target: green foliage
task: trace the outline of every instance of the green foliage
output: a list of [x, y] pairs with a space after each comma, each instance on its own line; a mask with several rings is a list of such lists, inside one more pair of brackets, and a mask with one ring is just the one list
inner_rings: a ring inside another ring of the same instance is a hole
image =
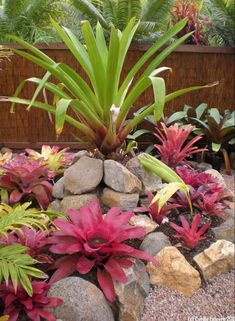
[[[65, 121], [76, 128], [79, 133], [77, 139], [85, 148], [92, 149], [96, 148], [104, 154], [108, 154], [123, 146], [128, 135], [147, 115], [153, 114], [156, 121], [161, 118], [165, 103], [179, 96], [194, 90], [210, 87], [212, 85], [190, 87], [178, 90], [166, 95], [165, 81], [159, 74], [171, 68], [165, 67], [157, 68], [160, 63], [179, 45], [192, 34], [186, 35], [178, 39], [162, 50], [158, 56], [154, 54], [185, 26], [186, 20], [181, 21], [170, 29], [158, 40], [148, 50], [132, 68], [121, 83], [121, 75], [126, 55], [139, 23], [135, 24], [135, 18], [132, 18], [123, 32], [113, 27], [111, 29], [110, 44], [106, 44], [103, 27], [98, 23], [94, 34], [89, 22], [85, 21], [82, 26], [83, 37], [85, 44], [84, 46], [69, 29], [60, 27], [56, 22], [52, 20], [53, 25], [58, 33], [89, 78], [88, 83], [68, 65], [56, 62], [33, 46], [14, 36], [10, 37], [30, 52], [13, 49], [14, 52], [35, 63], [47, 71], [42, 79], [31, 78], [20, 83], [13, 97], [1, 97], [0, 101], [8, 101], [19, 104], [28, 105], [28, 109], [35, 107], [53, 113], [55, 117], [55, 126], [57, 134], [61, 134]], [[136, 116], [131, 116], [128, 120], [128, 114], [138, 97], [146, 91], [151, 86], [154, 94], [154, 101]], [[38, 85], [32, 100], [22, 99], [18, 97], [26, 81]], [[54, 95], [53, 103], [49, 104], [37, 101], [38, 94], [43, 88]], [[52, 74], [57, 80], [57, 85], [48, 81]], [[70, 109], [74, 111], [74, 116], [67, 115]], [[138, 73], [145, 64], [145, 68], [142, 74]], [[154, 57], [147, 67], [146, 65], [152, 56]]]
[[50, 16], [57, 18], [60, 16], [61, 12], [59, 9], [58, 3], [54, 0], [5, 0], [2, 9], [0, 6], [0, 41], [5, 42], [9, 41], [9, 38], [5, 38], [5, 34], [14, 34], [27, 41], [31, 43], [42, 42], [50, 42], [55, 41], [58, 39], [51, 29], [50, 24]]
[[33, 209], [28, 209], [29, 204], [31, 203], [24, 203], [23, 205], [19, 205], [14, 208], [5, 204], [1, 204], [0, 207], [0, 235], [3, 236], [7, 237], [7, 233], [12, 230], [15, 230], [20, 229], [21, 225], [25, 225], [32, 228], [33, 227], [37, 227], [41, 229], [46, 227], [42, 221], [42, 217], [39, 216], [39, 212], [37, 210]]
[[7, 245], [9, 246], [0, 245], [0, 284], [4, 279], [7, 283], [10, 278], [12, 281], [16, 291], [19, 281], [30, 296], [32, 293], [32, 288], [30, 280], [30, 277], [43, 278], [47, 276], [37, 268], [31, 266], [38, 262], [25, 253], [27, 247], [17, 244], [12, 245]]
[[121, 30], [125, 29], [131, 18], [136, 17], [140, 22], [136, 33], [133, 40], [139, 42], [151, 42], [160, 37], [159, 31], [166, 30], [169, 19], [170, 11], [176, 0], [102, 0], [98, 1], [90, 0], [71, 0], [75, 12], [77, 10], [82, 17], [89, 20], [93, 26], [95, 26], [97, 19], [105, 29], [108, 34], [109, 28], [111, 25]]
[[[0, 283], [4, 280], [7, 282], [10, 277], [16, 290], [19, 281], [30, 296], [32, 293], [32, 289], [29, 277], [44, 278], [45, 274], [36, 268], [31, 266], [38, 262], [32, 258], [27, 254], [25, 254], [27, 247], [18, 244], [10, 245], [0, 245]], [[33, 208], [29, 208], [30, 203], [24, 203], [24, 204], [13, 207], [4, 204], [0, 204], [0, 237], [2, 236], [7, 237], [8, 232], [16, 230], [20, 230], [22, 226], [27, 226], [30, 228], [34, 228], [45, 229], [49, 219], [59, 216], [60, 217], [64, 217], [64, 215], [56, 212], [42, 212]]]
[[227, 46], [234, 47], [235, 43], [235, 4], [234, 0], [205, 0], [204, 8], [205, 14], [209, 17], [210, 23], [207, 30], [209, 45], [214, 46]]
[[41, 229], [46, 229], [48, 222], [52, 219], [56, 217], [62, 217], [66, 216], [61, 213], [50, 211], [41, 211], [37, 209], [28, 207], [32, 204], [28, 202], [21, 205], [16, 205], [14, 208], [6, 204], [0, 204], [0, 235], [7, 237], [7, 232], [14, 230], [20, 229], [23, 225], [27, 226], [31, 228], [35, 227]]
[[192, 118], [197, 123], [199, 127], [206, 137], [207, 142], [210, 142], [210, 147], [213, 151], [218, 152], [222, 148], [226, 148], [228, 143], [233, 144], [233, 140], [235, 133], [235, 111], [231, 112], [227, 109], [222, 115], [217, 108], [209, 108], [204, 119]]
[[188, 201], [191, 215], [193, 215], [192, 203], [190, 197], [189, 188], [184, 182], [176, 173], [175, 171], [165, 164], [152, 156], [147, 154], [142, 154], [139, 158], [141, 164], [149, 171], [153, 173], [162, 178], [162, 180], [169, 183], [159, 191], [153, 199], [152, 204], [155, 202], [159, 202], [159, 211], [163, 206], [178, 189], [182, 190], [186, 197]]
[[197, 126], [196, 130], [194, 131], [196, 134], [203, 133], [206, 142], [209, 146], [212, 151], [217, 152], [222, 148], [227, 148], [229, 144], [234, 144], [233, 138], [235, 134], [235, 113], [228, 110], [226, 110], [221, 114], [217, 108], [208, 108], [208, 104], [202, 103], [198, 107], [194, 108], [190, 106], [185, 105], [182, 111], [176, 112], [168, 118], [164, 118], [164, 122], [168, 125], [177, 122], [183, 124], [191, 124]]

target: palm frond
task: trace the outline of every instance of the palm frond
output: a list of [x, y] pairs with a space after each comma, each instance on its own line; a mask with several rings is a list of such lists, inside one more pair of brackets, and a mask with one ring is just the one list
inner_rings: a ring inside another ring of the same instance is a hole
[[12, 207], [6, 204], [0, 204], [0, 236], [5, 236], [6, 238], [9, 231], [18, 230], [24, 225], [30, 228], [36, 227], [40, 229], [46, 229], [46, 225], [49, 220], [56, 217], [64, 217], [64, 214], [56, 212], [48, 211], [43, 212], [34, 208], [28, 208], [32, 204], [28, 202], [21, 205], [17, 205], [16, 207]]
[[29, 295], [32, 295], [32, 288], [30, 280], [30, 277], [43, 278], [47, 277], [43, 272], [33, 266], [31, 266], [38, 262], [32, 258], [28, 254], [24, 254], [27, 249], [28, 248], [19, 244], [10, 245], [6, 246], [0, 245], [0, 285], [4, 279], [7, 284], [9, 279], [11, 279], [13, 283], [15, 290], [17, 289], [18, 283], [21, 283], [24, 288]]

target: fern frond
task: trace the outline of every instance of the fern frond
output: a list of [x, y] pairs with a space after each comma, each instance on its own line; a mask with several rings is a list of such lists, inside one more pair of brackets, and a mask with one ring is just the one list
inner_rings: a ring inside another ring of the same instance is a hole
[[205, 14], [210, 17], [211, 23], [208, 29], [208, 33], [210, 42], [215, 45], [217, 44], [221, 45], [230, 46], [235, 46], [235, 0], [206, 0], [204, 7]]
[[44, 42], [49, 42], [53, 40], [57, 40], [57, 38], [53, 32], [52, 28], [50, 26], [50, 16], [56, 19], [61, 15], [62, 11], [59, 10], [58, 1], [54, 0], [5, 0], [4, 5], [2, 11], [0, 15], [0, 36], [2, 37], [6, 34], [14, 34], [29, 42], [33, 43], [41, 41]]
[[123, 30], [128, 23], [128, 21], [133, 17], [137, 17], [135, 18], [139, 19], [141, 12], [142, 7], [141, 4], [141, 0], [118, 0], [117, 9], [117, 15], [118, 25], [117, 27], [121, 30]]
[[156, 30], [158, 26], [156, 22], [150, 21], [141, 21], [138, 28], [138, 33], [140, 33], [145, 35], [149, 35], [155, 31], [156, 31]]
[[32, 258], [27, 254], [24, 253], [28, 248], [19, 244], [13, 244], [15, 245], [3, 246], [0, 245], [0, 285], [4, 279], [7, 284], [10, 278], [16, 291], [19, 282], [24, 288], [29, 295], [32, 295], [32, 288], [30, 280], [30, 277], [43, 278], [47, 277], [43, 272], [36, 268], [31, 266], [38, 262]]
[[89, 18], [97, 21], [98, 20], [103, 27], [107, 28], [108, 26], [107, 22], [102, 14], [97, 7], [90, 2], [91, 1], [85, 0], [72, 0], [73, 5]]
[[141, 19], [143, 21], [151, 21], [155, 22], [158, 26], [159, 27], [164, 25], [169, 17], [172, 6], [175, 4], [175, 0], [145, 0], [143, 4]]
[[103, 3], [103, 14], [107, 22], [111, 25], [117, 26], [118, 24], [118, 14], [117, 1], [115, 0], [104, 0]]

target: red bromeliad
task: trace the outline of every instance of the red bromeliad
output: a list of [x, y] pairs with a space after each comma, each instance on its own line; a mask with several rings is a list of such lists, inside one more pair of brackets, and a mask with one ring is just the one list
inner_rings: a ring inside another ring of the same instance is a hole
[[0, 178], [0, 186], [10, 191], [9, 203], [12, 204], [19, 202], [23, 196], [28, 196], [31, 198], [35, 198], [43, 210], [47, 208], [49, 204], [52, 199], [52, 184], [48, 180], [48, 171], [43, 163], [43, 159], [34, 160], [27, 157], [23, 154], [20, 154], [3, 166], [4, 174]]
[[[190, 191], [190, 197], [193, 205], [200, 210], [203, 214], [211, 216], [225, 216], [224, 208], [225, 209], [224, 203], [223, 205], [222, 200], [230, 196], [230, 193], [224, 191], [224, 187], [220, 185], [217, 179], [210, 174], [202, 172], [197, 171], [192, 169], [182, 167], [176, 169], [177, 174], [181, 177], [186, 184], [189, 185]], [[188, 208], [188, 202], [184, 194], [179, 190], [173, 198], [175, 203], [180, 204], [184, 208]]]
[[28, 254], [33, 258], [42, 263], [52, 264], [54, 262], [52, 258], [47, 254], [42, 252], [48, 235], [48, 232], [42, 231], [37, 231], [33, 229], [31, 229], [25, 226], [24, 226], [20, 229], [22, 230], [17, 230], [10, 233], [8, 233], [7, 237], [4, 237], [0, 238], [0, 244], [3, 244], [10, 245], [18, 243], [29, 248], [27, 249], [26, 253]]
[[182, 227], [177, 225], [173, 223], [170, 223], [170, 226], [175, 229], [178, 233], [173, 236], [177, 238], [182, 238], [185, 246], [191, 249], [195, 248], [198, 244], [199, 241], [207, 238], [202, 236], [210, 226], [209, 224], [208, 224], [203, 225], [199, 230], [199, 226], [201, 219], [201, 218], [200, 214], [196, 214], [193, 219], [192, 221], [191, 228], [186, 218], [182, 215], [181, 214], [180, 218], [182, 225]]
[[41, 319], [49, 321], [55, 321], [56, 319], [51, 312], [50, 312], [45, 309], [49, 308], [53, 308], [63, 303], [62, 299], [56, 298], [47, 297], [48, 292], [51, 286], [44, 281], [39, 282], [37, 281], [32, 281], [32, 285], [33, 291], [32, 297], [30, 297], [22, 287], [23, 286], [19, 285], [16, 292], [11, 281], [7, 286], [6, 284], [0, 285], [0, 297], [4, 304], [4, 314], [8, 315], [10, 316], [9, 321], [17, 321], [20, 315], [27, 316], [31, 320], [36, 321], [40, 321]]
[[203, 187], [203, 191], [206, 192], [211, 191], [212, 193], [217, 192], [223, 192], [224, 188], [220, 184], [218, 180], [210, 174], [204, 172], [200, 172], [196, 170], [185, 167], [177, 167], [176, 170], [177, 174], [181, 177], [186, 184], [192, 186], [193, 188], [198, 189], [199, 187]]
[[148, 196], [149, 207], [145, 206], [138, 207], [134, 209], [134, 212], [149, 212], [154, 220], [159, 224], [161, 224], [164, 218], [165, 217], [169, 214], [172, 209], [181, 207], [181, 205], [175, 203], [173, 204], [167, 204], [162, 207], [159, 212], [158, 202], [156, 202], [152, 204], [152, 202], [154, 195], [150, 192], [149, 191]]
[[105, 217], [103, 217], [98, 201], [92, 201], [88, 206], [84, 207], [79, 210], [69, 210], [69, 216], [70, 220], [56, 219], [54, 222], [58, 229], [49, 239], [47, 243], [52, 244], [50, 251], [57, 254], [67, 254], [57, 260], [54, 266], [57, 270], [52, 277], [51, 282], [65, 277], [76, 271], [82, 274], [86, 274], [94, 268], [97, 268], [97, 280], [106, 297], [113, 303], [115, 296], [113, 279], [123, 283], [128, 280], [123, 269], [134, 265], [130, 257], [138, 258], [157, 262], [153, 257], [144, 252], [135, 249], [123, 242], [129, 239], [143, 237], [145, 233], [144, 229], [139, 227], [134, 227], [127, 224], [133, 215], [132, 211], [122, 213], [119, 208], [113, 208], [109, 210]]
[[229, 194], [225, 193], [220, 193], [216, 192], [218, 193], [200, 195], [202, 196], [201, 197], [195, 205], [203, 214], [210, 216], [224, 216], [226, 215], [225, 211], [224, 211], [226, 207], [225, 206], [220, 200], [229, 196]]
[[164, 123], [160, 123], [164, 132], [157, 128], [157, 132], [156, 137], [160, 140], [161, 144], [157, 144], [155, 145], [160, 155], [161, 160], [166, 164], [171, 167], [175, 168], [176, 166], [181, 165], [187, 164], [186, 158], [192, 155], [206, 150], [207, 149], [199, 149], [195, 146], [193, 146], [197, 141], [201, 139], [202, 135], [198, 135], [192, 139], [186, 144], [187, 139], [195, 127], [190, 125], [184, 126], [180, 126], [177, 124], [172, 125], [168, 128]]

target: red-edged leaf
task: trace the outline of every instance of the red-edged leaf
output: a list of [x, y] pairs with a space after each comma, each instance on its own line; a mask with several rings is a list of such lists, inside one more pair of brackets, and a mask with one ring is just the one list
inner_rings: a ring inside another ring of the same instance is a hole
[[32, 194], [36, 196], [35, 197], [42, 209], [46, 210], [48, 208], [49, 204], [52, 199], [52, 195], [46, 190], [44, 186], [40, 185], [36, 185], [32, 190]]
[[[201, 236], [201, 235], [205, 233], [206, 231], [210, 226], [210, 224], [208, 223], [206, 224], [205, 224], [201, 227], [202, 228], [198, 230], [197, 235]], [[203, 237], [204, 240], [206, 237]]]
[[105, 270], [101, 271], [99, 268], [97, 271], [97, 279], [100, 286], [106, 297], [110, 302], [114, 302], [115, 300], [115, 292], [112, 278], [111, 277]]
[[117, 257], [117, 258], [114, 259], [119, 263], [120, 266], [124, 268], [128, 268], [132, 266], [134, 263], [134, 262], [130, 260], [131, 259]]
[[196, 214], [193, 219], [192, 221], [191, 228], [192, 233], [196, 233], [197, 230], [201, 220], [201, 218], [200, 214]]
[[59, 280], [64, 278], [70, 275], [74, 272], [76, 271], [76, 265], [78, 257], [76, 255], [72, 256], [65, 256], [61, 258], [55, 262], [54, 267], [57, 268], [56, 272], [53, 274], [50, 280], [50, 284], [54, 283]]
[[95, 263], [95, 260], [90, 260], [88, 259], [84, 256], [80, 256], [77, 261], [77, 265], [76, 266], [79, 273], [84, 274], [88, 273], [93, 267]]
[[5, 175], [1, 177], [0, 178], [0, 186], [2, 186], [3, 187], [11, 190], [16, 188], [16, 186], [11, 180], [9, 176]]
[[118, 217], [121, 212], [120, 208], [116, 207], [112, 207], [107, 213], [105, 217], [105, 221], [111, 223], [112, 223], [113, 219], [116, 219], [114, 218]]
[[146, 233], [145, 229], [141, 227], [136, 227], [130, 226], [125, 229], [125, 232], [121, 233], [121, 235], [114, 239], [117, 242], [121, 242], [127, 240], [127, 239], [140, 238], [144, 237]]
[[104, 266], [105, 270], [112, 276], [112, 278], [120, 282], [125, 283], [127, 280], [127, 278], [124, 272], [117, 261], [112, 257], [111, 257]]
[[23, 197], [24, 193], [22, 193], [16, 190], [15, 190], [11, 192], [9, 200], [9, 203], [12, 204], [19, 202], [22, 197]]
[[79, 243], [71, 244], [70, 242], [64, 242], [62, 243], [53, 245], [50, 247], [50, 251], [53, 253], [58, 254], [73, 254], [81, 250], [82, 247], [81, 246]]
[[180, 215], [180, 219], [183, 226], [184, 230], [190, 230], [190, 226], [186, 218], [184, 217], [186, 216]]

